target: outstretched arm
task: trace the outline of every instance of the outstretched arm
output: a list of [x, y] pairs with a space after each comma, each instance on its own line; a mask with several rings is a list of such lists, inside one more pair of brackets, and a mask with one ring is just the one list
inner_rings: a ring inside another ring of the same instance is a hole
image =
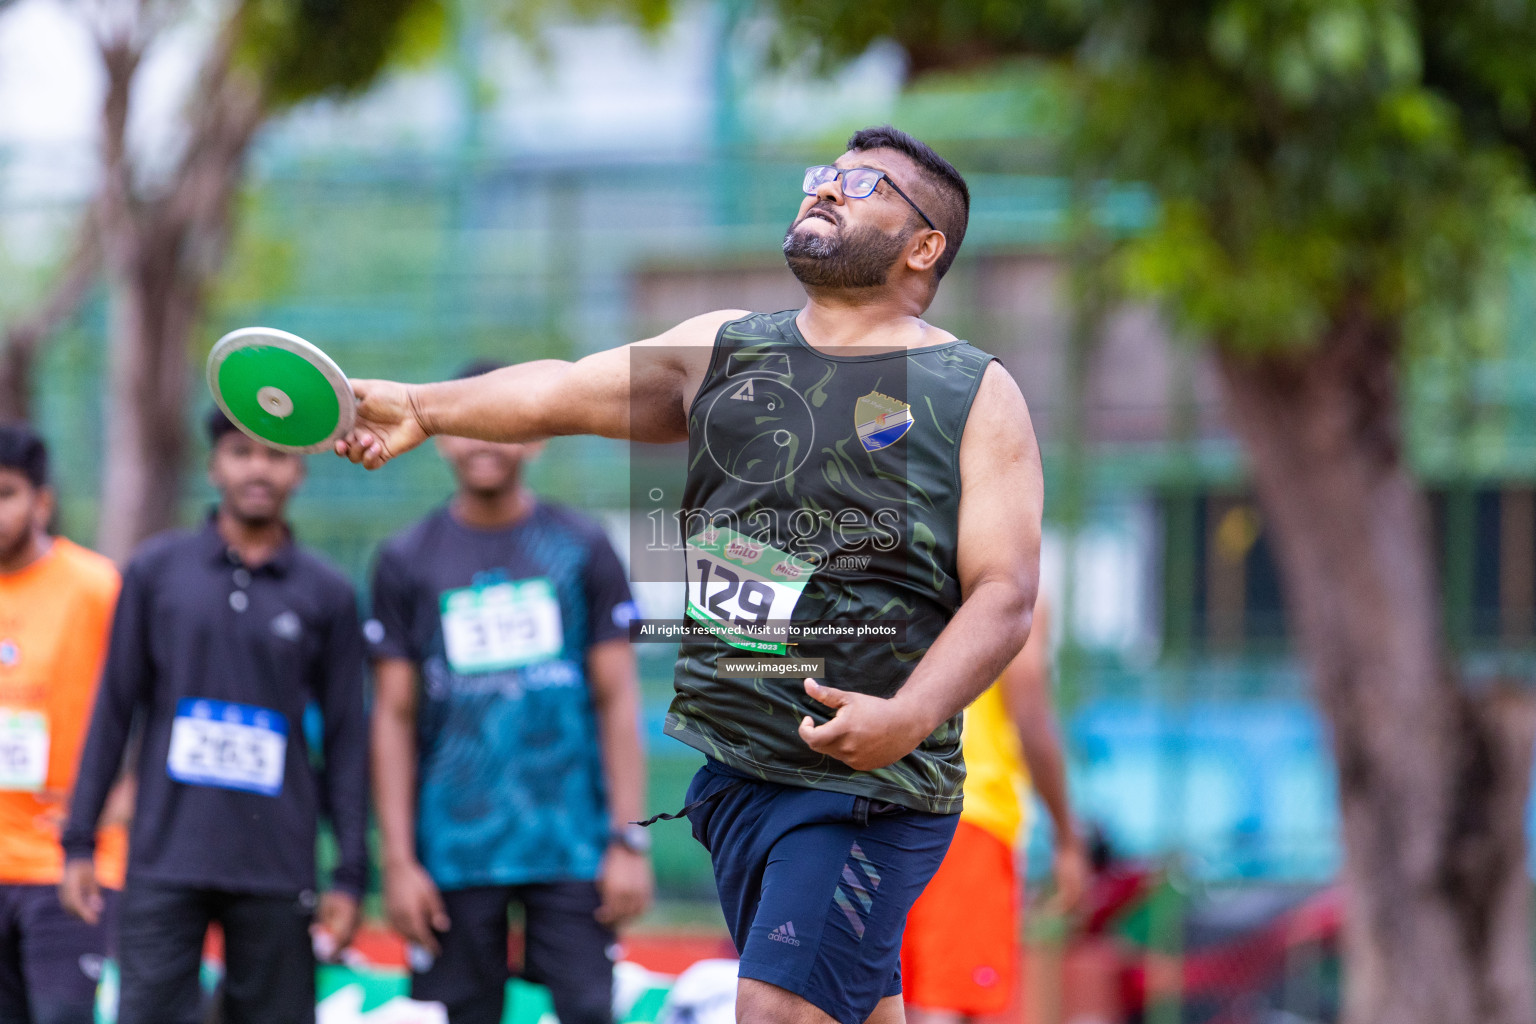
[[335, 443], [336, 453], [373, 470], [433, 435], [461, 436], [501, 442], [518, 442], [580, 433], [664, 444], [687, 439], [686, 411], [707, 369], [716, 334], [723, 324], [747, 314], [735, 310], [714, 312], [691, 319], [653, 339], [599, 352], [574, 362], [538, 359], [480, 376], [435, 384], [409, 385], [386, 381], [362, 380], [352, 382], [359, 402], [355, 429]]
[[966, 707], [994, 681], [1027, 640], [1038, 584], [1043, 488], [1039, 451], [1022, 393], [1000, 364], [989, 364], [965, 426], [960, 449], [961, 488], [957, 558], [962, 597], [961, 606], [894, 697], [886, 699], [842, 691], [806, 679], [807, 694], [837, 711], [832, 720], [817, 726], [807, 716], [799, 732], [810, 746], [862, 771], [890, 765], [913, 750], [942, 723]]

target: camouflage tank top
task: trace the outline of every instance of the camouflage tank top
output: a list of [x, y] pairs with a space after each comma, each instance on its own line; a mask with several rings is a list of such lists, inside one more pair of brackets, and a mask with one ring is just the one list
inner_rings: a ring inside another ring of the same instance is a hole
[[944, 723], [913, 752], [887, 768], [865, 773], [811, 750], [797, 733], [805, 714], [824, 722], [832, 712], [804, 694], [802, 675], [729, 677], [718, 672], [722, 661], [777, 659], [825, 659], [824, 683], [837, 688], [888, 698], [899, 690], [961, 603], [958, 570], [959, 445], [972, 402], [991, 356], [961, 341], [914, 349], [820, 351], [807, 344], [795, 323], [796, 311], [752, 315], [721, 327], [709, 368], [689, 412], [689, 460], [683, 496], [688, 618], [700, 629], [680, 645], [666, 732], [723, 763], [769, 781], [861, 795], [932, 813], [958, 813], [964, 776], [958, 716]]

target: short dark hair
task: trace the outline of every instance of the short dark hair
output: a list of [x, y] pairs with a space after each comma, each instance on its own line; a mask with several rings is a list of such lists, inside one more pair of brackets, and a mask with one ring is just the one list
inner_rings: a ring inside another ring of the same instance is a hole
[[506, 368], [509, 364], [503, 361], [492, 358], [484, 357], [473, 359], [460, 366], [453, 379], [464, 379], [479, 376]]
[[935, 266], [936, 277], [942, 279], [958, 253], [967, 228], [971, 194], [964, 179], [955, 167], [920, 140], [889, 125], [862, 128], [848, 139], [847, 150], [854, 152], [876, 149], [890, 149], [903, 153], [918, 165], [928, 187], [938, 201], [937, 209], [924, 208], [936, 227], [946, 235], [946, 247]]
[[24, 475], [33, 487], [39, 488], [49, 485], [49, 458], [46, 446], [39, 435], [27, 424], [18, 422], [0, 424], [0, 468], [14, 470]]
[[204, 427], [207, 439], [211, 447], [217, 446], [220, 440], [228, 434], [239, 431], [235, 423], [218, 407], [214, 406], [207, 411], [204, 418]]

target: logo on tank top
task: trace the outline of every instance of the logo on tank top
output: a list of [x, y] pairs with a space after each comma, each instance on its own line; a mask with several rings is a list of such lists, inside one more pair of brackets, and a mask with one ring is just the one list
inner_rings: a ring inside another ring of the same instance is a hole
[[861, 442], [867, 452], [873, 452], [887, 447], [901, 439], [910, 428], [913, 422], [909, 405], [875, 390], [857, 400], [854, 410], [856, 429]]
[[10, 639], [0, 640], [0, 665], [8, 668], [17, 665], [20, 659], [20, 651], [16, 642]]

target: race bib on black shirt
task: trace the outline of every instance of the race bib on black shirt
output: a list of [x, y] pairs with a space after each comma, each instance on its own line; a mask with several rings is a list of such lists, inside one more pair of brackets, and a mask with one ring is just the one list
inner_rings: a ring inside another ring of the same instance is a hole
[[182, 783], [238, 790], [275, 797], [283, 788], [288, 728], [283, 714], [260, 707], [186, 697], [179, 702], [173, 723], [167, 762], [169, 776]]

